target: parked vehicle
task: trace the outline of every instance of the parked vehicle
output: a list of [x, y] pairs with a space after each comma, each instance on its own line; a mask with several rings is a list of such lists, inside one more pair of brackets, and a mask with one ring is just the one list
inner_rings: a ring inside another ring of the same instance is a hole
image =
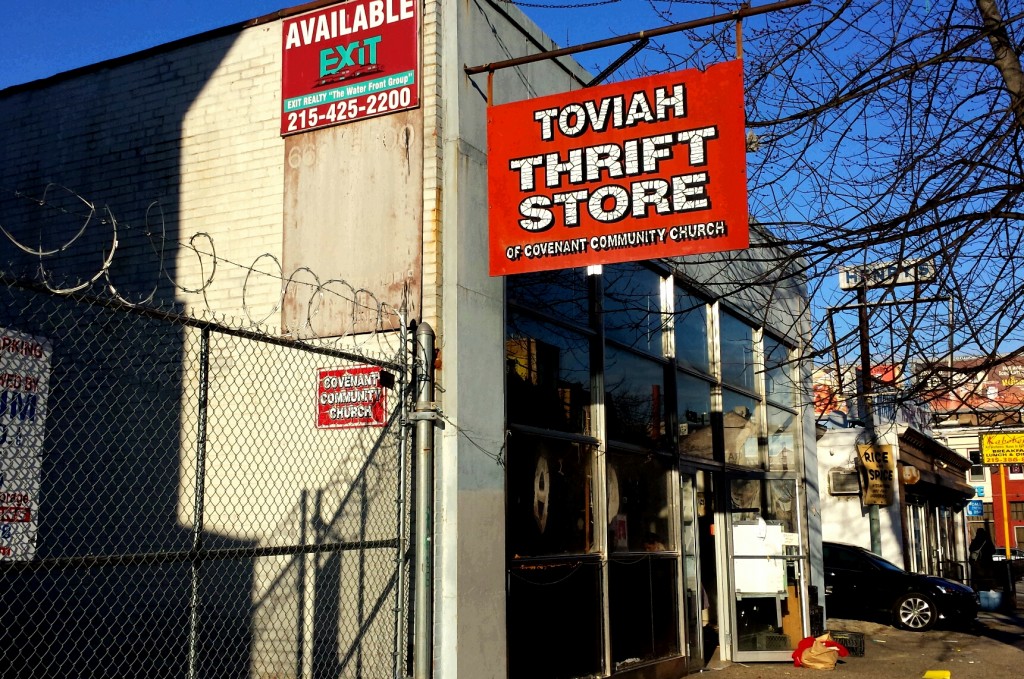
[[966, 624], [975, 619], [979, 608], [979, 595], [969, 587], [961, 583], [934, 576], [910, 573], [862, 547], [825, 541], [823, 545], [826, 614], [830, 617], [873, 620], [880, 619], [903, 629], [914, 631], [931, 630], [942, 618], [954, 624]]
[[[1016, 548], [1010, 548], [1011, 555], [1011, 559], [1015, 561], [1020, 560], [1024, 561], [1024, 550]], [[992, 557], [994, 561], [1004, 561], [1006, 558], [1005, 549], [1001, 547], [997, 547], [995, 552]]]
[[[1014, 580], [1019, 580], [1024, 579], [1024, 550], [1017, 548], [1011, 548], [1011, 562], [1010, 566]], [[1005, 568], [1004, 564], [1006, 560], [1005, 548], [997, 547], [995, 552], [992, 557], [992, 561], [999, 564], [998, 568]]]

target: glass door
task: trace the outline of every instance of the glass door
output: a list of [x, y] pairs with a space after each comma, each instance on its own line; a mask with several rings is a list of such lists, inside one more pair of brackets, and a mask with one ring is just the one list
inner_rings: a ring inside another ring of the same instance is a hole
[[793, 479], [768, 480], [757, 478], [741, 479], [735, 478], [730, 481], [732, 578], [735, 592], [732, 611], [733, 641], [733, 659], [737, 661], [789, 660], [793, 650], [804, 636], [808, 627], [805, 623], [809, 608], [805, 599], [805, 559], [798, 517], [797, 481]]

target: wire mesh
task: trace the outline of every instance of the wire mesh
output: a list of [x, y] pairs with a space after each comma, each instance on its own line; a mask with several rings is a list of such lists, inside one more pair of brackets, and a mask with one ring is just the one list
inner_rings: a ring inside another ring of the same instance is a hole
[[[407, 336], [390, 343], [403, 349], [383, 358], [348, 340], [298, 342], [182, 316], [7, 284], [0, 284], [0, 333], [45, 342], [47, 370], [30, 413], [16, 388], [4, 389], [0, 434], [8, 504], [28, 498], [25, 515], [4, 511], [0, 527], [0, 583], [6, 602], [0, 611], [0, 675], [23, 677], [404, 677], [408, 661], [408, 517], [404, 507], [410, 476], [402, 417], [407, 399]], [[317, 400], [321, 370], [378, 369], [395, 380], [382, 380], [382, 421], [369, 425], [318, 427]], [[28, 416], [44, 427], [37, 446], [22, 437]], [[24, 493], [24, 478], [34, 476], [34, 484]]]

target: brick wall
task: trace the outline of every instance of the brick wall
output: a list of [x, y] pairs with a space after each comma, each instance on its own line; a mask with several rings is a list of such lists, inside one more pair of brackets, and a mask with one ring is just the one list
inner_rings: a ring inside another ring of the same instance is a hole
[[[88, 208], [76, 195], [100, 208], [108, 207], [116, 222], [117, 249], [108, 266], [112, 285], [129, 299], [142, 299], [157, 286], [159, 298], [240, 316], [248, 267], [264, 252], [280, 257], [283, 143], [278, 133], [280, 98], [280, 23], [275, 22], [231, 34], [154, 50], [0, 92], [0, 199], [3, 222], [22, 241], [54, 250], [83, 222]], [[44, 258], [52, 279], [66, 285], [91, 278], [102, 268], [116, 236], [109, 215], [105, 222], [93, 218], [82, 237], [60, 255]], [[257, 312], [274, 307], [281, 286], [278, 280], [254, 276], [249, 279], [246, 303]], [[5, 240], [0, 241], [0, 265], [32, 268], [38, 262], [18, 252]], [[195, 249], [211, 254], [214, 247], [217, 257], [237, 264], [219, 263], [205, 296], [170, 286], [169, 279], [190, 290], [198, 290], [214, 271], [210, 256], [197, 256]], [[47, 207], [18, 198], [13, 191], [46, 198]], [[279, 273], [266, 257], [258, 268]], [[45, 188], [52, 182], [68, 189]], [[206, 234], [192, 242], [193, 234]]]

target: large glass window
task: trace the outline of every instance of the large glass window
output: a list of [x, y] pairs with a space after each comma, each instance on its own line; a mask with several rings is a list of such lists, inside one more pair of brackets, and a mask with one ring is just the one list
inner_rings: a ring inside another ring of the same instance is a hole
[[589, 434], [590, 379], [589, 341], [585, 335], [551, 324], [538, 321], [519, 313], [510, 312], [506, 340], [506, 380], [508, 395], [508, 419], [512, 423], [577, 433]]
[[742, 321], [726, 312], [722, 312], [720, 316], [721, 354], [721, 376], [724, 383], [753, 392], [755, 390], [753, 329]]
[[678, 609], [678, 557], [664, 555], [645, 555], [639, 557], [632, 556], [609, 558], [609, 607], [611, 626], [611, 651], [614, 670], [619, 671], [655, 659], [679, 654]]
[[604, 320], [605, 336], [631, 348], [659, 356], [663, 356], [662, 332], [665, 319], [661, 298], [662, 279], [658, 274], [637, 264], [625, 264], [605, 267]]
[[713, 451], [711, 421], [711, 386], [709, 382], [679, 371], [676, 376], [677, 415], [679, 435], [679, 452], [684, 455], [709, 459], [713, 459]]
[[577, 561], [517, 563], [510, 568], [508, 582], [508, 609], [509, 676], [533, 679], [564, 679], [571, 677], [603, 675], [603, 601], [601, 576], [602, 566], [596, 561]]
[[675, 549], [675, 539], [671, 532], [670, 516], [671, 496], [671, 463], [669, 458], [657, 455], [609, 452], [606, 469], [609, 525], [608, 545], [611, 552], [661, 552]]
[[611, 646], [614, 668], [619, 671], [631, 664], [679, 653], [678, 615], [678, 565], [677, 544], [672, 517], [673, 458], [667, 456], [609, 452], [606, 465], [609, 526], [609, 605], [611, 624]]
[[794, 471], [798, 469], [797, 462], [797, 448], [800, 430], [798, 416], [792, 412], [769, 405], [766, 409], [768, 428], [768, 468], [772, 471]]
[[633, 353], [608, 347], [606, 351], [605, 373], [606, 411], [608, 439], [648, 447], [663, 447], [666, 441], [664, 422], [665, 403], [664, 376], [663, 364], [643, 358]]
[[707, 307], [704, 301], [681, 290], [676, 289], [674, 321], [675, 325], [675, 345], [677, 362], [681, 365], [706, 373], [710, 373], [707, 330]]
[[759, 449], [760, 419], [760, 401], [723, 388], [723, 421], [725, 452], [725, 462], [750, 467], [762, 467]]
[[582, 269], [566, 269], [518, 275], [506, 277], [508, 302], [547, 316], [585, 327], [589, 324], [588, 286], [586, 277]]
[[766, 337], [764, 341], [765, 369], [765, 397], [782, 406], [791, 407], [795, 406], [797, 389], [794, 377], [795, 371], [790, 349], [773, 338]]
[[565, 554], [585, 554], [594, 550], [594, 530], [592, 496], [592, 452], [589, 446], [517, 433], [509, 438], [507, 482], [507, 541], [511, 558]]

